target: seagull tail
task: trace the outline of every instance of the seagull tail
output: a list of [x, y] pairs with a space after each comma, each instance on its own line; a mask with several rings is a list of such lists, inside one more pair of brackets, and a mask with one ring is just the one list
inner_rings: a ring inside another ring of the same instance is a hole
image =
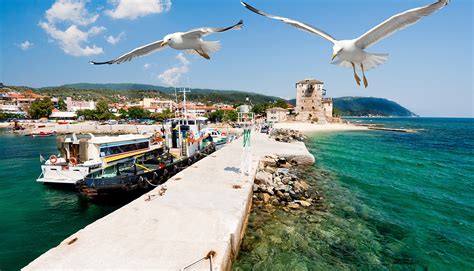
[[[373, 69], [380, 65], [381, 65], [388, 59], [389, 55], [390, 54], [382, 54], [370, 53], [366, 53], [366, 57], [364, 61], [363, 62], [364, 70], [368, 71], [369, 70]], [[361, 68], [359, 67], [358, 67], [359, 69]]]
[[220, 41], [203, 41], [201, 45], [201, 47], [204, 52], [208, 54], [211, 54], [217, 51], [221, 48], [221, 44]]
[[[359, 64], [363, 64], [365, 72], [366, 71], [373, 69], [382, 64], [387, 60], [389, 55], [387, 54], [379, 54], [365, 53], [365, 59], [361, 62], [363, 63], [358, 63], [354, 62], [355, 66], [357, 70], [361, 70], [361, 65]], [[352, 70], [352, 63], [338, 58], [338, 59], [332, 62], [332, 64], [334, 64], [338, 66], [346, 68], [351, 68]]]

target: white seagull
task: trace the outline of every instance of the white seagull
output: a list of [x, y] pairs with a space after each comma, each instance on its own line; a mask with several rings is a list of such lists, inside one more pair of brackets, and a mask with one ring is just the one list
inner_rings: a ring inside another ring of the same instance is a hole
[[423, 16], [427, 16], [442, 8], [448, 4], [450, 0], [439, 0], [431, 4], [417, 8], [415, 8], [393, 16], [371, 29], [360, 37], [350, 40], [337, 40], [329, 34], [311, 25], [287, 18], [267, 14], [259, 10], [244, 2], [240, 2], [246, 8], [260, 15], [281, 21], [307, 32], [320, 36], [333, 43], [333, 50], [332, 61], [337, 57], [338, 59], [331, 63], [343, 67], [352, 68], [354, 72], [354, 77], [358, 85], [360, 85], [360, 79], [356, 72], [356, 68], [361, 70], [363, 75], [364, 86], [368, 87], [368, 82], [365, 76], [365, 71], [375, 68], [383, 63], [387, 60], [389, 54], [379, 54], [369, 53], [364, 50], [366, 49], [399, 30], [400, 30], [419, 21]]
[[161, 49], [167, 45], [172, 48], [178, 50], [185, 50], [189, 53], [196, 53], [205, 58], [210, 59], [210, 54], [219, 50], [221, 46], [220, 41], [205, 41], [201, 38], [214, 33], [229, 31], [233, 29], [238, 30], [243, 26], [243, 22], [241, 19], [238, 23], [229, 27], [219, 28], [204, 27], [191, 30], [187, 32], [178, 32], [166, 35], [163, 39], [137, 48], [113, 60], [102, 62], [98, 62], [90, 61], [89, 63], [96, 65], [111, 64], [120, 64], [131, 60], [134, 58], [144, 56], [152, 53]]

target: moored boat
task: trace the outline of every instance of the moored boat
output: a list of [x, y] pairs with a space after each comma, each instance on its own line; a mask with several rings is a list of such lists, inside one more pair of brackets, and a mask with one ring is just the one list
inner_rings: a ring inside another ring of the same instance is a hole
[[71, 134], [64, 136], [58, 136], [57, 143], [58, 155], [51, 155], [41, 166], [42, 172], [36, 181], [43, 183], [68, 184], [74, 184], [89, 174], [107, 167], [107, 165], [127, 160], [162, 147], [162, 145], [153, 141], [152, 135], [136, 135], [132, 134], [128, 135], [110, 136], [95, 136], [91, 134], [81, 135]]
[[161, 151], [148, 153], [135, 157], [133, 161], [128, 161], [115, 163], [98, 171], [89, 174], [82, 180], [78, 182], [76, 186], [83, 195], [90, 197], [109, 195], [119, 192], [127, 192], [147, 190], [165, 182], [168, 178], [211, 153], [215, 151], [215, 146], [206, 130], [205, 119], [181, 119], [180, 118], [167, 120], [163, 125], [162, 133], [157, 133], [154, 138], [167, 146]]

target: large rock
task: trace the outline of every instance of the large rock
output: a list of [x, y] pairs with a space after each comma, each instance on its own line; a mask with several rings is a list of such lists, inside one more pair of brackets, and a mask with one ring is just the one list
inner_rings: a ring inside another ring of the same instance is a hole
[[270, 200], [271, 196], [269, 194], [265, 193], [264, 194], [263, 192], [262, 197], [264, 203], [268, 203]]
[[312, 205], [310, 202], [303, 200], [297, 200], [293, 201], [299, 204], [304, 207], [308, 207]]
[[269, 173], [265, 171], [258, 171], [255, 177], [255, 182], [256, 184], [261, 185], [272, 186], [273, 184], [273, 179], [272, 174]]
[[309, 189], [309, 185], [304, 181], [303, 180], [299, 180], [294, 183], [294, 191], [297, 193], [302, 193], [308, 190]]
[[267, 157], [269, 156], [262, 158], [260, 161], [260, 162], [263, 167], [268, 167], [266, 166], [272, 167], [276, 167], [277, 165], [277, 163], [275, 159], [271, 157]]

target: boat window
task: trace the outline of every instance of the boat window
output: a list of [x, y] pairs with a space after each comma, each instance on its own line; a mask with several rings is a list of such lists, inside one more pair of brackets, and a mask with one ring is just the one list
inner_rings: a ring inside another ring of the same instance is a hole
[[145, 149], [149, 147], [149, 142], [142, 142], [138, 143], [130, 144], [118, 146], [104, 147], [100, 148], [100, 153], [101, 157], [105, 157], [119, 154], [134, 151]]

